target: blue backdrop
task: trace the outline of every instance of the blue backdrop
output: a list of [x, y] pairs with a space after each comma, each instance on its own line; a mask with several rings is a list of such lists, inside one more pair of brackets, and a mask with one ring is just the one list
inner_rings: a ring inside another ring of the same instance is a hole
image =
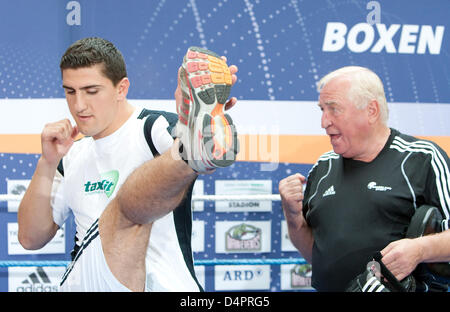
[[[316, 83], [320, 77], [332, 70], [345, 65], [357, 65], [369, 67], [379, 74], [385, 84], [387, 100], [396, 105], [419, 104], [423, 110], [431, 109], [431, 118], [448, 118], [435, 108], [447, 109], [450, 104], [450, 85], [449, 24], [450, 0], [421, 1], [417, 0], [371, 1], [379, 6], [379, 11], [367, 6], [370, 1], [243, 0], [192, 0], [188, 1], [172, 0], [139, 1], [99, 0], [64, 1], [60, 0], [29, 1], [23, 0], [11, 1], [1, 0], [0, 5], [0, 104], [0, 115], [18, 99], [64, 99], [59, 68], [60, 57], [71, 43], [80, 38], [91, 36], [103, 37], [113, 42], [122, 52], [126, 61], [131, 86], [128, 98], [137, 100], [172, 99], [176, 83], [177, 70], [188, 47], [194, 45], [204, 47], [226, 56], [230, 63], [239, 66], [239, 82], [233, 87], [232, 94], [241, 100], [255, 100], [271, 105], [270, 101], [317, 101]], [[214, 213], [214, 203], [206, 202], [204, 211], [194, 212], [194, 219], [205, 221], [204, 251], [194, 253], [195, 259], [248, 258], [299, 258], [298, 252], [281, 250], [281, 223], [283, 216], [279, 203], [274, 201], [270, 212]], [[214, 224], [223, 221], [245, 220], [271, 221], [271, 250], [267, 253], [248, 254], [216, 253]], [[272, 193], [278, 193], [278, 181], [291, 173], [297, 171], [306, 176], [313, 163], [281, 163], [275, 171], [261, 171], [259, 162], [242, 161], [222, 172], [219, 179], [272, 180]], [[17, 213], [8, 211], [6, 202], [0, 204], [0, 260], [68, 260], [73, 241], [74, 223], [69, 220], [66, 230], [66, 252], [62, 254], [36, 255], [12, 255], [8, 253], [7, 224], [17, 222]], [[33, 153], [12, 153], [0, 149], [0, 193], [7, 194], [7, 180], [31, 179], [39, 154]], [[271, 269], [270, 287], [261, 290], [281, 291], [280, 267], [273, 265]], [[205, 267], [205, 288], [209, 291], [215, 290], [214, 267]], [[217, 174], [204, 178], [204, 194], [214, 194]], [[425, 126], [425, 134], [449, 137], [450, 133], [443, 127], [435, 131], [431, 122]], [[8, 270], [0, 267], [0, 291], [9, 291]], [[378, 17], [377, 24], [367, 24], [370, 13]], [[42, 119], [51, 112], [42, 111]], [[409, 115], [400, 117], [407, 121]]]

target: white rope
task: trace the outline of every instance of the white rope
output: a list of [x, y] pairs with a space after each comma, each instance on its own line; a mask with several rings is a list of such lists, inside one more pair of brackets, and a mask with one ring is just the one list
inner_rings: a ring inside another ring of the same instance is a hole
[[[261, 194], [257, 195], [192, 195], [192, 201], [280, 201], [281, 199], [279, 194]], [[0, 202], [7, 201], [21, 201], [23, 195], [0, 194]]]
[[193, 195], [192, 197], [192, 201], [280, 201], [281, 199], [279, 194], [260, 194], [258, 195]]

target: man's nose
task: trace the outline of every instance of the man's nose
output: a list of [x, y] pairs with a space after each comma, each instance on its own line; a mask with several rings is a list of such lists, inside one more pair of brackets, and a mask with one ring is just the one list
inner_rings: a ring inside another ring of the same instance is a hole
[[324, 111], [322, 112], [321, 123], [321, 127], [324, 129], [328, 128], [332, 123], [329, 117], [328, 118], [328, 114]]
[[81, 112], [85, 110], [87, 106], [86, 103], [86, 101], [83, 95], [81, 94], [77, 94], [75, 97], [73, 104], [73, 106], [76, 112]]

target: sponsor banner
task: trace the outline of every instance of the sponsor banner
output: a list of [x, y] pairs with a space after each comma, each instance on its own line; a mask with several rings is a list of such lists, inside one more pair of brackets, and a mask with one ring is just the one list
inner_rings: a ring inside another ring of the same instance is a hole
[[310, 264], [285, 264], [280, 266], [280, 275], [281, 281], [280, 286], [281, 290], [315, 290], [311, 285], [312, 268]]
[[282, 220], [281, 223], [281, 251], [284, 252], [297, 252], [297, 250], [290, 240], [288, 233], [288, 229], [286, 220]]
[[9, 255], [18, 255], [41, 254], [64, 254], [66, 249], [65, 248], [65, 227], [63, 224], [63, 227], [57, 231], [54, 238], [42, 248], [37, 250], [27, 250], [23, 248], [18, 240], [18, 223], [8, 223], [7, 226], [8, 252]]
[[201, 220], [194, 220], [192, 224], [192, 234], [191, 239], [192, 251], [195, 252], [204, 252], [205, 238], [205, 221]]
[[[239, 126], [240, 151], [237, 156], [237, 161], [255, 161], [264, 162], [261, 166], [261, 171], [268, 171], [277, 170], [277, 163], [291, 163], [314, 164], [322, 154], [332, 149], [329, 139], [320, 125], [321, 113], [316, 101], [268, 101], [240, 100], [240, 104], [233, 108], [233, 122]], [[46, 123], [68, 117], [72, 120], [68, 111], [66, 101], [62, 99], [0, 99], [0, 105], [5, 113], [0, 115], [0, 152], [7, 153], [41, 153], [40, 133]], [[389, 115], [388, 125], [404, 133], [431, 140], [440, 145], [450, 155], [450, 123], [446, 122], [446, 116], [450, 116], [450, 104], [447, 100], [436, 103], [424, 102], [393, 102], [388, 97]], [[175, 106], [171, 100], [145, 100], [131, 99], [130, 103], [137, 107], [145, 107], [151, 109], [175, 112]], [[46, 112], [46, 114], [37, 113], [37, 110]], [[193, 206], [203, 205], [199, 202]], [[21, 114], [26, 110], [28, 114]], [[298, 122], [300, 115], [302, 122]], [[250, 120], [249, 115], [253, 116]]]
[[62, 276], [65, 271], [65, 267], [8, 267], [8, 292], [57, 292], [59, 288], [59, 284]]
[[[196, 180], [194, 184], [193, 190], [192, 193], [193, 196], [198, 195], [204, 195], [204, 180]], [[200, 212], [204, 211], [204, 201], [193, 201], [192, 206], [193, 211], [196, 212]]]
[[215, 239], [216, 253], [266, 253], [271, 252], [271, 221], [218, 221], [215, 225], [216, 235]]
[[198, 281], [200, 285], [201, 285], [204, 290], [205, 288], [205, 266], [201, 265], [199, 266], [194, 266], [194, 270]]
[[[294, 101], [240, 100], [238, 105], [233, 108], [233, 123], [239, 126], [239, 134], [255, 136], [274, 135], [313, 136], [326, 134], [320, 123], [321, 117], [321, 112], [317, 101]], [[14, 136], [40, 135], [46, 123], [67, 118], [73, 123], [73, 119], [68, 110], [66, 100], [62, 99], [0, 99], [2, 110], [0, 117], [0, 134]], [[450, 113], [450, 103], [445, 98], [437, 103], [423, 101], [411, 102], [390, 101], [388, 97], [388, 106], [390, 111], [388, 125], [408, 134], [416, 136], [448, 136], [450, 132], [450, 124], [446, 122], [446, 118]], [[176, 113], [175, 104], [170, 100], [144, 100], [130, 99], [129, 101], [133, 106]], [[254, 156], [249, 153], [245, 159], [264, 158], [259, 155]], [[245, 141], [249, 145], [254, 142], [249, 139]], [[36, 136], [37, 142], [40, 145], [40, 136]], [[28, 153], [36, 152], [29, 147]], [[262, 142], [256, 142], [259, 149]], [[3, 149], [2, 152], [12, 152]], [[264, 154], [262, 150], [257, 154]], [[247, 118], [250, 114], [253, 118]], [[24, 110], [28, 114], [23, 114]]]
[[[10, 195], [23, 196], [26, 191], [31, 180], [28, 179], [24, 180], [17, 180], [7, 179], [7, 194]], [[19, 207], [20, 201], [15, 201], [11, 200], [7, 202], [8, 206], [8, 212], [17, 212]]]
[[[215, 180], [215, 189], [216, 195], [261, 195], [272, 194], [272, 180]], [[259, 211], [270, 212], [272, 209], [272, 201], [254, 201], [216, 201], [215, 206], [217, 212], [252, 212]]]
[[214, 267], [215, 273], [215, 291], [240, 290], [266, 290], [270, 289], [270, 271], [271, 273], [270, 265], [232, 265], [228, 266], [224, 265], [219, 265]]

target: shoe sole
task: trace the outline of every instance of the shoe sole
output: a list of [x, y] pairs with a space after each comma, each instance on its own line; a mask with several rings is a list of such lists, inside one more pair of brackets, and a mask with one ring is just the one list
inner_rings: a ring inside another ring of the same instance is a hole
[[197, 47], [190, 47], [183, 61], [180, 77], [189, 87], [189, 95], [183, 92], [184, 102], [192, 102], [188, 119], [188, 126], [193, 128], [193, 123], [201, 122], [201, 131], [195, 134], [190, 134], [200, 136], [209, 160], [216, 167], [225, 167], [230, 165], [235, 161], [238, 150], [238, 144], [237, 133], [231, 117], [224, 112], [224, 105], [228, 98], [230, 93], [232, 83], [231, 74], [227, 65], [217, 54], [211, 51]]

